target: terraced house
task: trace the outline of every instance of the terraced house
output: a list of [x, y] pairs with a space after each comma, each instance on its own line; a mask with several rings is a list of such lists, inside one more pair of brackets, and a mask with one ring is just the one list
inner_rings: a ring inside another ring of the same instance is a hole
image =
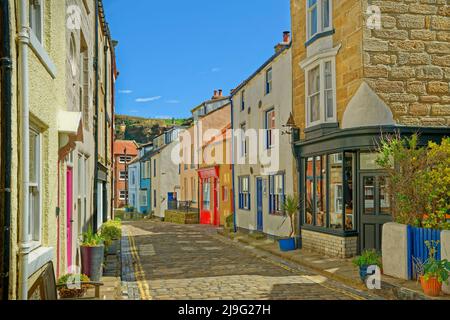
[[[91, 196], [95, 182], [85, 178], [93, 175], [96, 165], [96, 142], [95, 101], [100, 101], [94, 90], [99, 71], [94, 67], [94, 59], [101, 53], [108, 56], [108, 63], [103, 67], [108, 83], [104, 103], [109, 115], [113, 118], [114, 57], [111, 40], [103, 14], [101, 1], [1, 0], [2, 89], [1, 112], [2, 123], [1, 142], [2, 152], [0, 221], [2, 230], [1, 245], [1, 291], [3, 299], [43, 299], [49, 294], [47, 280], [67, 273], [80, 263], [78, 253], [78, 235], [96, 222], [94, 200]], [[108, 51], [95, 50], [95, 32], [98, 28], [104, 31], [103, 43], [97, 42], [102, 49], [108, 42]], [[80, 19], [75, 21], [66, 19], [70, 8], [76, 8]], [[108, 137], [108, 146], [112, 140], [112, 134], [105, 132]], [[110, 152], [105, 145], [105, 153]]]
[[447, 0], [427, 1], [291, 0], [293, 42], [292, 46], [293, 64], [293, 112], [295, 124], [299, 131], [294, 144], [300, 171], [297, 187], [303, 201], [301, 217], [303, 247], [319, 251], [331, 256], [348, 257], [370, 248], [380, 249], [382, 224], [391, 220], [388, 186], [390, 182], [375, 163], [377, 143], [383, 134], [409, 135], [419, 131], [423, 143], [429, 140], [439, 140], [449, 133], [448, 128], [450, 117], [449, 89], [450, 71], [450, 15]]

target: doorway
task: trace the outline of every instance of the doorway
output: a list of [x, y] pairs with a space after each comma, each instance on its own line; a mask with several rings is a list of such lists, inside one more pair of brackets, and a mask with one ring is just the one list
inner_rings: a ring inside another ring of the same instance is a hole
[[360, 192], [361, 196], [360, 207], [361, 216], [360, 221], [360, 245], [361, 251], [374, 249], [380, 252], [382, 243], [382, 229], [384, 224], [392, 221], [389, 187], [390, 180], [386, 175], [379, 173], [365, 173], [361, 175], [361, 187]]

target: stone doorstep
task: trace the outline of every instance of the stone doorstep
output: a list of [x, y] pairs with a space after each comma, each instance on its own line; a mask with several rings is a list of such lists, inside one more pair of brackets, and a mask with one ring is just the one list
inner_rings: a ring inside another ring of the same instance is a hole
[[[360, 290], [368, 292], [367, 287], [361, 283], [358, 270], [352, 263], [350, 259], [341, 259], [325, 257], [317, 253], [305, 250], [298, 250], [290, 252], [281, 252], [277, 243], [267, 244], [267, 242], [255, 240], [242, 233], [233, 234], [219, 230], [218, 233], [223, 236], [231, 239], [267, 252], [284, 259], [306, 267], [313, 270], [321, 275], [340, 282]], [[444, 296], [437, 298], [426, 297], [415, 281], [408, 281], [396, 279], [388, 276], [383, 275], [382, 286], [385, 289], [375, 292], [375, 294], [389, 300], [395, 299], [404, 300], [450, 300], [450, 296]]]

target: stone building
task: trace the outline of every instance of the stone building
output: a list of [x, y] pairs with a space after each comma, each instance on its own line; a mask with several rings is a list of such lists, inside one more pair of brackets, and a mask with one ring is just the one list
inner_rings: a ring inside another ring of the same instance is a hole
[[387, 186], [390, 182], [375, 163], [377, 143], [383, 134], [409, 135], [419, 131], [423, 144], [430, 140], [439, 140], [449, 132], [450, 108], [449, 100], [450, 58], [450, 18], [446, 0], [422, 1], [313, 0], [309, 1], [291, 0], [293, 42], [292, 46], [293, 64], [293, 113], [296, 126], [299, 130], [294, 143], [300, 174], [296, 186], [303, 201], [301, 213], [301, 234], [303, 247], [316, 250], [331, 256], [350, 257], [366, 249], [380, 249], [382, 225], [391, 219], [389, 197]]
[[[129, 166], [138, 155], [138, 146], [135, 141], [117, 140], [114, 143], [114, 208], [122, 208], [127, 205], [131, 205], [132, 198], [130, 194], [130, 187], [137, 184], [136, 180], [133, 181], [134, 174], [138, 172], [133, 172], [133, 176]], [[136, 201], [136, 198], [132, 199]]]

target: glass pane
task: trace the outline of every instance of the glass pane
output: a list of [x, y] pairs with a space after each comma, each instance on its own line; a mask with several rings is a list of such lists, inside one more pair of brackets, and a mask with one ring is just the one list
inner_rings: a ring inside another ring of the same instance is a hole
[[308, 0], [308, 6], [311, 7], [317, 3], [317, 0]]
[[380, 214], [385, 215], [391, 215], [390, 195], [389, 188], [390, 182], [389, 178], [384, 177], [380, 177], [379, 181], [380, 183], [380, 187], [379, 185], [380, 191]]
[[354, 195], [354, 177], [355, 159], [355, 155], [352, 153], [345, 153], [345, 169], [344, 173], [345, 181], [345, 229], [350, 231], [355, 229], [356, 225], [355, 224], [355, 218]]
[[309, 93], [310, 99], [309, 97], [310, 118], [310, 122], [315, 122], [320, 120], [320, 67], [317, 67], [309, 71], [308, 80]]
[[305, 224], [310, 225], [314, 224], [313, 223], [313, 216], [314, 212], [313, 207], [314, 199], [313, 201], [314, 179], [314, 160], [313, 158], [309, 158], [307, 159], [306, 170], [306, 182], [305, 186], [306, 190], [305, 215]]
[[318, 31], [318, 19], [317, 10], [317, 6], [315, 6], [310, 12], [310, 36], [311, 36], [315, 35]]
[[323, 29], [330, 27], [330, 5], [331, 1], [329, 0], [323, 0], [322, 9], [322, 25]]
[[39, 145], [39, 137], [34, 131], [30, 131], [29, 150], [29, 173], [30, 183], [35, 184], [39, 183], [38, 182], [38, 174], [39, 166], [38, 151], [37, 149]]
[[374, 215], [375, 213], [375, 178], [373, 177], [364, 177], [363, 185], [364, 191], [363, 189], [364, 195], [364, 214], [369, 215]]
[[334, 101], [333, 92], [332, 90], [328, 90], [324, 92], [326, 93], [325, 94], [326, 110], [327, 118], [333, 118], [334, 116]]
[[325, 89], [332, 89], [332, 65], [331, 61], [329, 61], [325, 63]]
[[327, 226], [327, 218], [326, 211], [327, 213], [326, 202], [326, 184], [327, 174], [326, 157], [324, 156], [322, 157], [317, 157], [316, 160], [316, 226], [325, 227]]
[[343, 213], [343, 193], [342, 158], [342, 154], [333, 154], [328, 157], [329, 163], [330, 188], [329, 199], [328, 199], [330, 206], [330, 228], [335, 229], [342, 229]]

